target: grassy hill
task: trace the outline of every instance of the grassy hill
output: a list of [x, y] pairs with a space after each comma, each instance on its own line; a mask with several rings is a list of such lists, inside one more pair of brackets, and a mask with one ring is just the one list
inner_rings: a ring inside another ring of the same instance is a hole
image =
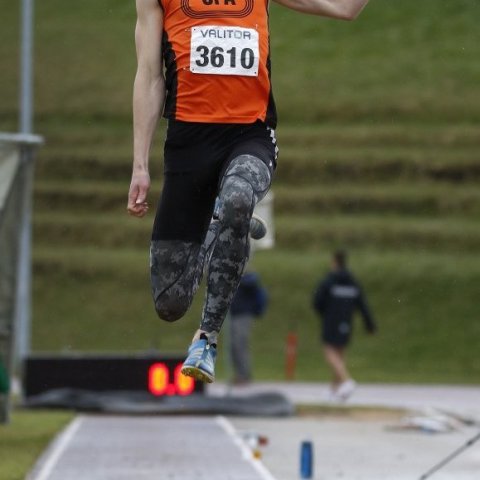
[[[480, 378], [480, 360], [476, 352], [480, 339], [479, 307], [476, 303], [480, 281], [480, 133], [480, 63], [479, 3], [471, 0], [401, 0], [373, 0], [357, 22], [347, 23], [303, 16], [273, 5], [271, 9], [273, 81], [280, 119], [278, 135], [281, 152], [275, 187], [276, 250], [257, 253], [252, 261], [270, 291], [271, 303], [267, 316], [257, 323], [253, 345], [257, 378], [283, 378], [285, 334], [291, 329], [299, 330], [298, 379], [325, 380], [318, 342], [318, 322], [310, 307], [312, 289], [327, 269], [329, 252], [338, 245], [350, 249], [353, 269], [362, 281], [381, 329], [377, 338], [365, 337], [358, 326], [351, 354], [352, 373], [363, 381], [477, 382]], [[36, 130], [48, 140], [38, 159], [35, 193], [34, 311], [33, 342], [35, 350], [142, 350], [150, 347], [183, 351], [198, 321], [202, 294], [184, 320], [174, 325], [157, 322], [150, 300], [147, 251], [152, 218], [138, 221], [124, 214], [131, 164], [131, 88], [135, 67], [133, 38], [134, 2], [122, 0], [84, 0], [73, 7], [62, 0], [44, 0], [36, 4]], [[2, 0], [0, 27], [0, 130], [16, 129], [18, 13]], [[152, 160], [152, 201], [161, 190], [161, 123]]]

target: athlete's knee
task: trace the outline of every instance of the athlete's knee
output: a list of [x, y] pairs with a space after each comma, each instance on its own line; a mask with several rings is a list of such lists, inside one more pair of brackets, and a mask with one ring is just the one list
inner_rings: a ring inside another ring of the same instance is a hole
[[251, 185], [241, 177], [232, 175], [225, 178], [220, 195], [221, 203], [221, 218], [223, 225], [236, 229], [242, 228], [248, 226], [255, 204], [254, 192]]
[[159, 318], [167, 322], [174, 322], [178, 320], [184, 316], [190, 306], [190, 302], [186, 299], [181, 298], [169, 295], [161, 295], [153, 299], [154, 303], [156, 312]]
[[150, 253], [150, 270], [152, 294], [156, 312], [161, 319], [169, 322], [173, 322], [181, 318], [187, 311], [192, 301], [193, 296], [198, 286], [201, 270], [198, 260], [200, 245], [192, 242], [170, 241], [152, 241]]
[[269, 188], [272, 180], [271, 172], [266, 163], [256, 156], [244, 154], [233, 159], [229, 165], [225, 174], [225, 180], [232, 177], [244, 179], [242, 181], [249, 183], [255, 196], [255, 201], [258, 202], [265, 195]]

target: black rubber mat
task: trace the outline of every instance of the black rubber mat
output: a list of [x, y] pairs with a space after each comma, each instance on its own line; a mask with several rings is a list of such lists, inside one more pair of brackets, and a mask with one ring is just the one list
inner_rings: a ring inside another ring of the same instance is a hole
[[212, 396], [197, 394], [183, 397], [179, 396], [155, 397], [142, 392], [93, 392], [85, 390], [71, 389], [55, 389], [29, 398], [24, 403], [25, 408], [46, 408], [69, 409], [78, 411], [111, 413], [120, 414], [204, 414], [254, 416], [288, 416], [293, 414], [295, 409], [293, 404], [282, 394], [275, 392], [260, 393], [248, 396]]

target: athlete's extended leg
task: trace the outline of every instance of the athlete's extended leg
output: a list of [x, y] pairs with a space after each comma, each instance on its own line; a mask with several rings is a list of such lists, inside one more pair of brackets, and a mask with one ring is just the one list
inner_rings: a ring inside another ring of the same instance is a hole
[[255, 205], [266, 195], [271, 183], [271, 173], [263, 161], [252, 155], [242, 155], [232, 160], [228, 167], [222, 180], [219, 196], [219, 209], [220, 231], [212, 253], [207, 275], [207, 291], [200, 329], [211, 335], [219, 332], [227, 313], [248, 259], [250, 244], [249, 239], [250, 221]]
[[214, 378], [214, 364], [216, 353], [217, 337], [229, 308], [249, 256], [249, 238], [250, 222], [255, 204], [265, 196], [271, 184], [271, 172], [263, 161], [253, 155], [240, 155], [231, 161], [222, 180], [219, 195], [219, 230], [208, 267], [206, 296], [200, 328], [196, 333], [186, 361], [182, 369], [183, 373], [211, 383]]

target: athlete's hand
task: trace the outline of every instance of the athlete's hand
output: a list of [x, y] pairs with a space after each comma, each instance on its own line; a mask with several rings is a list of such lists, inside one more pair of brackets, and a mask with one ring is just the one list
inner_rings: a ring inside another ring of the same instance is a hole
[[150, 177], [148, 171], [143, 173], [133, 173], [132, 176], [129, 192], [127, 210], [129, 214], [138, 217], [144, 217], [148, 211], [147, 195], [150, 187]]

